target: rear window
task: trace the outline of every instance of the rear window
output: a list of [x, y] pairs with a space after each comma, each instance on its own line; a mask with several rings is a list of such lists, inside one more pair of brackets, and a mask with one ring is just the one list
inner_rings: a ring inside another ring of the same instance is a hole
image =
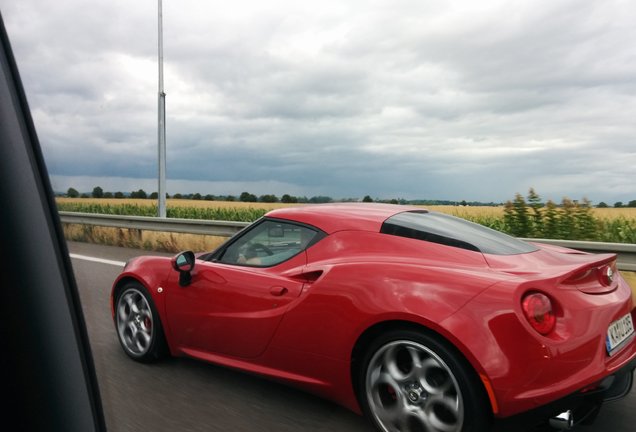
[[411, 211], [397, 214], [386, 220], [382, 225], [381, 233], [421, 240], [488, 254], [503, 255], [512, 255], [533, 252], [538, 250], [535, 246], [484, 226], [455, 217], [440, 213], [424, 211]]

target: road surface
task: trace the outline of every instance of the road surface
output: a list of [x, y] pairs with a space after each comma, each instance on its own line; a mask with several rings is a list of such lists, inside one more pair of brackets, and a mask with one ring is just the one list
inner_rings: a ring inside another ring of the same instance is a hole
[[[114, 247], [68, 242], [92, 349], [108, 428], [110, 432], [152, 431], [157, 432], [223, 431], [330, 432], [368, 432], [373, 430], [364, 419], [337, 405], [293, 388], [250, 375], [188, 359], [171, 359], [150, 365], [140, 364], [129, 359], [120, 348], [110, 314], [109, 295], [112, 282], [121, 270], [121, 263], [132, 257], [149, 252]], [[594, 426], [581, 426], [574, 430], [581, 432], [633, 432], [636, 424], [636, 389], [621, 401], [605, 404]]]

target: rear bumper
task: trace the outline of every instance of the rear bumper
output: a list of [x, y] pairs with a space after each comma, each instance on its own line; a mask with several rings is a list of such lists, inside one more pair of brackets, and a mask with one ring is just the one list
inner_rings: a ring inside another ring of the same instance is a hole
[[633, 360], [612, 374], [604, 378], [596, 387], [583, 389], [545, 405], [510, 417], [495, 420], [494, 431], [527, 431], [547, 423], [549, 419], [556, 416], [565, 411], [572, 410], [575, 424], [588, 424], [594, 421], [599, 410], [604, 402], [623, 398], [630, 392], [633, 382], [633, 374], [636, 367], [636, 359]]

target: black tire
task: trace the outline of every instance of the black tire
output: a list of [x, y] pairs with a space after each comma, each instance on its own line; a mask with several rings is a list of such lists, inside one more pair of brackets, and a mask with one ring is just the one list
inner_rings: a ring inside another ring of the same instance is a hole
[[441, 338], [423, 331], [407, 330], [396, 330], [384, 334], [376, 338], [367, 349], [359, 373], [359, 399], [364, 413], [379, 431], [386, 432], [426, 431], [431, 432], [480, 432], [490, 430], [492, 421], [491, 409], [482, 385], [474, 371], [457, 350]]
[[120, 343], [125, 353], [134, 360], [145, 363], [154, 362], [166, 356], [168, 352], [164, 334], [158, 313], [152, 300], [146, 289], [139, 282], [129, 282], [119, 291], [115, 303], [115, 326]]

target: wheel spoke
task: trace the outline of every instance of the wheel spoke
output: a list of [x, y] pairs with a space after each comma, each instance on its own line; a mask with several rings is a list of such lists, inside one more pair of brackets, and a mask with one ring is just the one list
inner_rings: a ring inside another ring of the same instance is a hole
[[125, 300], [128, 306], [131, 313], [136, 313], [139, 311], [138, 310], [135, 299], [133, 294], [132, 294], [125, 296]]
[[150, 343], [150, 334], [140, 329], [135, 336], [135, 338], [136, 344], [140, 352], [144, 352], [149, 347]]
[[387, 372], [379, 372], [379, 369], [376, 369], [375, 378], [371, 390], [372, 398], [372, 402], [374, 409], [383, 420], [384, 422], [395, 423], [402, 416], [405, 406], [405, 398], [403, 393], [400, 388], [399, 384], [391, 374]]
[[383, 363], [384, 371], [385, 369], [395, 381], [400, 383], [406, 379], [405, 375], [400, 369], [398, 365], [398, 355], [399, 347], [390, 347], [384, 355]]
[[405, 410], [398, 424], [400, 432], [409, 432], [413, 431], [417, 432], [426, 431], [432, 431], [436, 430], [432, 427], [426, 414], [420, 407], [408, 407], [410, 408]]
[[121, 305], [120, 305], [117, 310], [117, 319], [118, 323], [125, 323], [129, 321], [130, 314], [127, 313], [126, 310], [125, 306]]
[[426, 416], [435, 430], [443, 432], [452, 432], [459, 431], [461, 427], [462, 414], [460, 409], [460, 405], [457, 399], [449, 396], [433, 396], [427, 400], [424, 409]]
[[439, 362], [434, 358], [430, 357], [423, 362], [420, 369], [418, 371], [418, 379], [423, 388], [430, 394], [442, 394], [452, 389], [454, 386], [453, 382], [446, 367]]

